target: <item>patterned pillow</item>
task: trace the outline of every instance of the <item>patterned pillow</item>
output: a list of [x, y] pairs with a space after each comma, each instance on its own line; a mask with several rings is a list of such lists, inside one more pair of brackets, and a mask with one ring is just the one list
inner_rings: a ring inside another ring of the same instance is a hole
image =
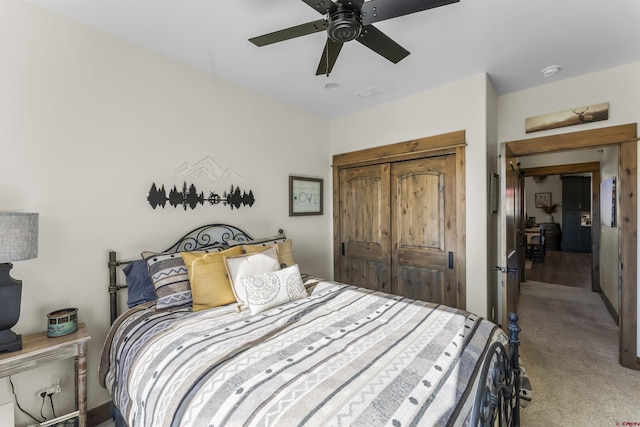
[[278, 256], [281, 268], [294, 266], [296, 263], [293, 257], [292, 250], [292, 240], [288, 239], [287, 240], [266, 246], [260, 245], [247, 244], [243, 245], [243, 249], [245, 253], [254, 253], [264, 251], [265, 247], [269, 248], [276, 247], [278, 252]]
[[307, 292], [304, 286], [297, 264], [278, 271], [270, 273], [263, 273], [251, 276], [246, 276], [242, 278], [242, 282], [245, 288], [250, 309], [252, 314], [257, 314], [269, 309], [288, 302], [307, 297]]
[[280, 264], [277, 250], [274, 246], [266, 249], [262, 247], [263, 251], [258, 253], [253, 253], [231, 257], [225, 257], [226, 268], [236, 300], [239, 303], [238, 308], [248, 308], [247, 298], [244, 286], [241, 281], [242, 277], [254, 275], [260, 273], [268, 273], [276, 271], [280, 269]]
[[[192, 294], [189, 282], [188, 271], [180, 253], [157, 253], [149, 251], [143, 251], [142, 256], [148, 267], [150, 277], [154, 287], [157, 298], [156, 309], [162, 309], [192, 304]], [[223, 247], [210, 247], [206, 250], [201, 252], [217, 252], [223, 250]]]
[[190, 252], [185, 252], [181, 253], [183, 259], [187, 267], [189, 280], [191, 287], [193, 302], [193, 311], [199, 311], [232, 303], [236, 300], [227, 275], [225, 267], [224, 258], [228, 256], [238, 255], [242, 253], [241, 247], [235, 247], [216, 253]]

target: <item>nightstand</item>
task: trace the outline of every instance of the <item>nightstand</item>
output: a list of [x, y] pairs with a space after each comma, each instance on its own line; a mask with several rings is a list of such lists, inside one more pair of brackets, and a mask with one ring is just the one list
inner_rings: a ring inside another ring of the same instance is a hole
[[56, 419], [68, 419], [77, 416], [81, 427], [87, 427], [87, 392], [86, 383], [87, 379], [86, 368], [87, 343], [90, 337], [87, 333], [84, 323], [79, 323], [77, 331], [61, 337], [51, 338], [44, 332], [23, 336], [22, 345], [22, 350], [18, 351], [0, 354], [0, 377], [5, 377], [41, 366], [45, 364], [73, 357], [75, 361], [76, 411], [62, 416]]

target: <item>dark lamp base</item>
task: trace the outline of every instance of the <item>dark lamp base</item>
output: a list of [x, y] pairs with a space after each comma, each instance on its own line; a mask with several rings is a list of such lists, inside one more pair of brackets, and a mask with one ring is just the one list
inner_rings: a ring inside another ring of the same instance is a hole
[[22, 342], [21, 335], [17, 335], [10, 329], [18, 322], [20, 313], [21, 291], [21, 282], [12, 278], [9, 273], [12, 267], [12, 263], [0, 263], [0, 352], [10, 352], [22, 349]]
[[10, 330], [0, 331], [0, 353], [7, 352], [12, 352], [17, 351], [22, 349], [22, 336], [16, 334]]

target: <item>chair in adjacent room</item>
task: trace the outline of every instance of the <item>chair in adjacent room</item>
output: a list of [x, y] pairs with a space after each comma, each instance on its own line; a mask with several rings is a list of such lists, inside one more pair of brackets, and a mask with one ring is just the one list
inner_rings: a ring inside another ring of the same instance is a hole
[[537, 235], [530, 238], [529, 243], [527, 249], [527, 253], [530, 259], [539, 261], [544, 263], [545, 249], [545, 237], [542, 233], [541, 235]]

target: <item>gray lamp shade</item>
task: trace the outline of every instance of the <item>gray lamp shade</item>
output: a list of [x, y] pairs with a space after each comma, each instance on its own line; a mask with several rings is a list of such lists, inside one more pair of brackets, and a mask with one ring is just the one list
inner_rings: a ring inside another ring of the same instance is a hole
[[36, 258], [38, 254], [38, 213], [26, 213], [0, 212], [0, 263], [9, 263], [15, 261], [26, 260]]

